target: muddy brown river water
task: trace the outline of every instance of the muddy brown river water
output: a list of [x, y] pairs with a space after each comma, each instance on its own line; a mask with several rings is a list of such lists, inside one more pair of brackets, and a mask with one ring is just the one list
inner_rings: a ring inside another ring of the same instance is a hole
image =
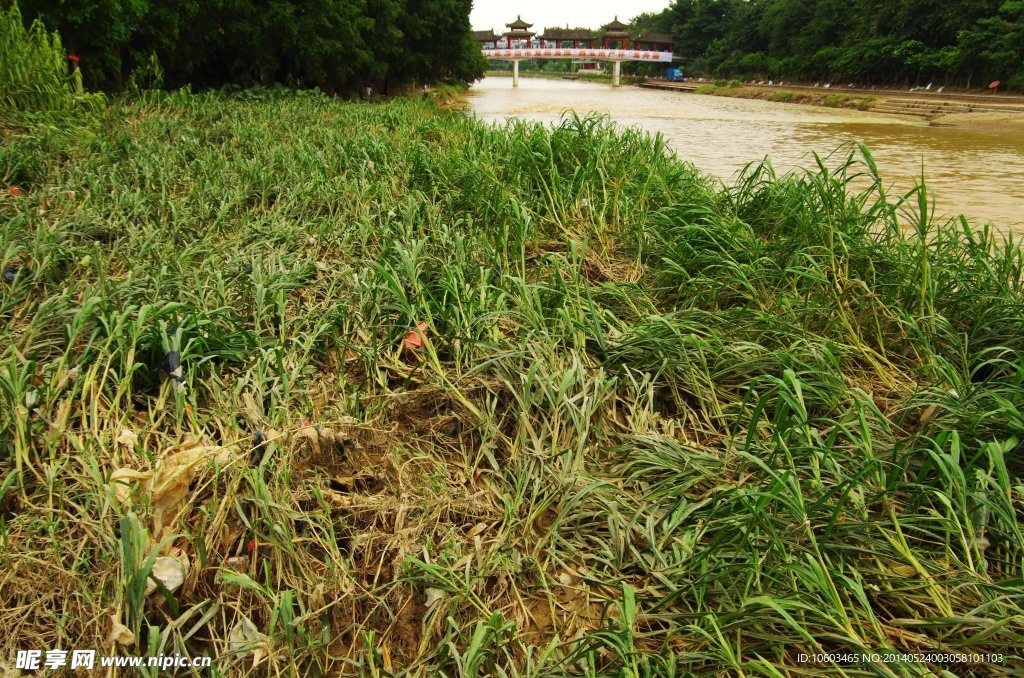
[[964, 214], [975, 224], [988, 221], [1024, 234], [1024, 133], [932, 127], [914, 118], [845, 110], [626, 87], [614, 89], [608, 85], [562, 80], [521, 78], [519, 89], [512, 89], [510, 78], [488, 77], [473, 86], [468, 95], [471, 108], [481, 120], [499, 122], [512, 117], [555, 123], [565, 110], [605, 113], [619, 124], [662, 133], [682, 159], [729, 184], [746, 164], [769, 157], [779, 175], [794, 169], [815, 166], [811, 151], [824, 155], [848, 142], [864, 142], [870, 149], [893, 196], [911, 190], [923, 171], [930, 194], [934, 197], [936, 215], [948, 217]]

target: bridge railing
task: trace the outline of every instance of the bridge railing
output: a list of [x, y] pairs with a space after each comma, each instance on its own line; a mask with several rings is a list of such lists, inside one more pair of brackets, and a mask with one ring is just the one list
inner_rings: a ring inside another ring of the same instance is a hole
[[616, 61], [672, 62], [674, 53], [648, 50], [589, 48], [516, 48], [504, 49], [483, 48], [482, 52], [487, 59], [498, 60], [519, 60], [539, 58], [579, 58]]

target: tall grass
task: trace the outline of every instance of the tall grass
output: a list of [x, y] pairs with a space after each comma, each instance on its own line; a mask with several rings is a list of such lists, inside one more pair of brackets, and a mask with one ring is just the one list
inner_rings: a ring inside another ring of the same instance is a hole
[[17, 3], [12, 3], [9, 10], [0, 10], [0, 106], [17, 111], [63, 110], [74, 106], [76, 101], [75, 82], [81, 90], [80, 73], [69, 74], [68, 62], [59, 37], [56, 33], [48, 33], [43, 25], [37, 21], [26, 29]]
[[[845, 148], [806, 171], [779, 177], [768, 163], [752, 165], [730, 188], [709, 180], [669, 152], [663, 139], [572, 114], [552, 128], [520, 122], [490, 127], [422, 99], [347, 105], [317, 94], [256, 91], [231, 96], [152, 93], [106, 111], [101, 131], [60, 145], [32, 141], [33, 184], [24, 196], [0, 195], [0, 267], [13, 273], [0, 289], [0, 626], [4, 657], [17, 648], [93, 647], [111, 654], [174, 652], [213, 655], [216, 675], [680, 676], [685, 675], [1008, 675], [1023, 668], [1015, 650], [1023, 636], [1020, 440], [1024, 431], [1021, 247], [991, 227], [931, 220], [925, 183], [908, 197], [888, 196], [867, 148]], [[799, 655], [835, 653], [1002, 653], [1003, 662], [799, 663]], [[145, 593], [156, 559], [183, 556], [192, 564], [180, 590]]]

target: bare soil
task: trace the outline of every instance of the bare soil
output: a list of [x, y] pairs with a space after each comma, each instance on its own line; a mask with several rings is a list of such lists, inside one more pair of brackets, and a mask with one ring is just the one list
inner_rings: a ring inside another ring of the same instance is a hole
[[971, 129], [998, 130], [1019, 133], [1024, 132], [1024, 111], [1017, 113], [1006, 111], [975, 111], [968, 113], [953, 113], [934, 118], [929, 121], [931, 125], [935, 126]]
[[[976, 108], [970, 112], [941, 114], [927, 119], [930, 125], [965, 129], [998, 130], [1009, 132], [1024, 132], [1024, 98], [1006, 95], [981, 95], [963, 92], [944, 93], [926, 92], [867, 91], [862, 89], [832, 88], [828, 89], [786, 85], [781, 87], [744, 86], [728, 88], [721, 87], [710, 93], [717, 96], [778, 101], [788, 103], [839, 108], [852, 108], [869, 111], [888, 103], [898, 104], [905, 99], [933, 99], [939, 102], [957, 102], [970, 104]], [[779, 95], [789, 95], [785, 100]], [[1020, 110], [1012, 110], [1017, 105]]]

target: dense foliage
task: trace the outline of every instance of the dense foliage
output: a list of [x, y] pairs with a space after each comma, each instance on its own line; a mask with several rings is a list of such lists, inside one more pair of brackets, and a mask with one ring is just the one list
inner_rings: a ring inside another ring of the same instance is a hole
[[1024, 1], [1013, 0], [676, 0], [663, 13], [638, 16], [637, 25], [675, 33], [678, 53], [694, 59], [693, 70], [724, 76], [852, 82], [867, 84], [917, 84], [931, 82], [971, 87], [984, 87], [996, 78], [1018, 90], [1024, 88]]
[[[0, 186], [16, 177], [19, 192], [0, 192], [0, 655], [26, 648], [97, 648], [104, 654], [207, 654], [216, 660], [215, 675], [600, 677], [1021, 675], [1024, 634], [1024, 457], [1024, 258], [1018, 245], [963, 222], [931, 223], [925, 188], [897, 209], [867, 152], [827, 159], [814, 171], [778, 178], [765, 163], [725, 189], [667, 153], [664, 139], [590, 118], [568, 117], [554, 128], [520, 121], [494, 128], [412, 97], [381, 103], [346, 103], [316, 92], [272, 89], [236, 93], [149, 93], [65, 134], [54, 126], [15, 128], [0, 145]], [[189, 573], [173, 592], [146, 591], [158, 558], [163, 582], [170, 567]], [[838, 656], [927, 652], [930, 659], [882, 659], [852, 665]], [[799, 653], [837, 653], [834, 661], [799, 663]]]
[[470, 35], [470, 0], [190, 0], [35, 0], [23, 8], [28, 18], [38, 18], [61, 34], [68, 49], [80, 57], [87, 86], [123, 88], [129, 74], [155, 54], [168, 85], [275, 84], [317, 87], [329, 92], [354, 92], [369, 86], [378, 91], [393, 91], [413, 82], [472, 81], [480, 77], [486, 65]]

